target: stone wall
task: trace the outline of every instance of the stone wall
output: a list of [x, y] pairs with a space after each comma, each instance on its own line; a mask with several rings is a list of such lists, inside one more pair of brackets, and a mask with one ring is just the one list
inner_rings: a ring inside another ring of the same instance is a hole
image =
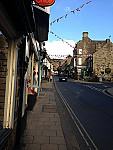
[[[88, 56], [84, 56], [86, 55], [93, 54], [93, 66], [94, 74], [98, 76], [99, 77], [105, 76], [103, 77], [107, 80], [113, 76], [113, 43], [109, 41], [111, 40], [109, 39], [107, 39], [103, 41], [93, 40], [91, 40], [88, 36], [88, 32], [83, 32], [83, 35], [82, 40], [80, 40], [77, 44], [76, 49], [77, 47], [77, 65], [78, 63], [78, 58], [82, 57], [82, 65], [88, 66], [86, 65], [88, 65], [86, 59], [87, 61]], [[105, 69], [108, 68], [112, 69], [110, 74], [105, 73]], [[78, 49], [82, 49], [82, 55], [79, 55], [79, 53]], [[104, 75], [101, 74], [101, 72], [104, 72]]]
[[[102, 47], [98, 48], [98, 52], [97, 50], [93, 55], [93, 66], [94, 72], [98, 77], [102, 77], [101, 71], [102, 72], [104, 73], [103, 76], [106, 80], [108, 80], [112, 77], [113, 73], [113, 43], [109, 42], [107, 43]], [[105, 69], [108, 68], [112, 69], [111, 70], [111, 73], [109, 74], [105, 73]]]

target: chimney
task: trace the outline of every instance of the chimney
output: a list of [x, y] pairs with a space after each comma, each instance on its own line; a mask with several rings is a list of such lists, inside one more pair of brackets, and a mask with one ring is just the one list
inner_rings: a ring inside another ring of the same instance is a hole
[[88, 38], [88, 32], [83, 32], [83, 39], [86, 38]]
[[110, 39], [106, 39], [106, 43], [110, 43]]

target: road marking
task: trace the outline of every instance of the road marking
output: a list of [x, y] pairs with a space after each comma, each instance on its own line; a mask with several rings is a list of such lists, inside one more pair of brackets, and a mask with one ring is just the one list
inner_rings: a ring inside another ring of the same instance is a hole
[[102, 92], [106, 95], [112, 98], [113, 98], [113, 96], [109, 94], [106, 93], [106, 89], [105, 88]]
[[[55, 82], [55, 86], [58, 93], [66, 107], [68, 111], [76, 126], [80, 133], [86, 144], [89, 148], [91, 150], [91, 146], [90, 145], [85, 137], [86, 136], [82, 133], [84, 132], [86, 135], [88, 139], [96, 150], [98, 150], [97, 146], [95, 144], [85, 129], [79, 120], [77, 116], [76, 116], [71, 108], [63, 96], [56, 84]], [[82, 128], [83, 131], [81, 131]], [[77, 123], [78, 121], [78, 125]]]
[[84, 86], [97, 91], [102, 92], [102, 89], [100, 89], [90, 85], [81, 85]]

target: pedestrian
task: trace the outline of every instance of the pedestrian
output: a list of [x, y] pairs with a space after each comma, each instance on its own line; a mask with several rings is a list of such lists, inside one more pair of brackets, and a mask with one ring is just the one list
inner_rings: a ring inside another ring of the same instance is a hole
[[50, 75], [50, 83], [52, 80], [52, 75]]

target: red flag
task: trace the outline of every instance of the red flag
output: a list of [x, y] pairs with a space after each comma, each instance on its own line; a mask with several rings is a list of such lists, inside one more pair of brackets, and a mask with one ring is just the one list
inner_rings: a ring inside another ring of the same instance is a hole
[[36, 72], [34, 70], [34, 75], [36, 75]]
[[72, 14], [75, 14], [75, 11], [74, 10], [70, 12], [74, 13]]
[[51, 30], [50, 33], [54, 34]]
[[54, 24], [56, 20], [54, 20], [53, 22]]
[[58, 35], [57, 38], [61, 39]]
[[88, 4], [92, 1], [90, 1], [85, 4]]
[[79, 11], [80, 11], [78, 7], [76, 10]]
[[66, 18], [68, 14], [66, 14], [65, 17]]
[[61, 20], [63, 17], [60, 17]]
[[84, 4], [80, 6], [81, 8], [86, 4]]
[[50, 24], [52, 27], [52, 22]]
[[57, 20], [58, 23], [59, 19], [59, 17]]

